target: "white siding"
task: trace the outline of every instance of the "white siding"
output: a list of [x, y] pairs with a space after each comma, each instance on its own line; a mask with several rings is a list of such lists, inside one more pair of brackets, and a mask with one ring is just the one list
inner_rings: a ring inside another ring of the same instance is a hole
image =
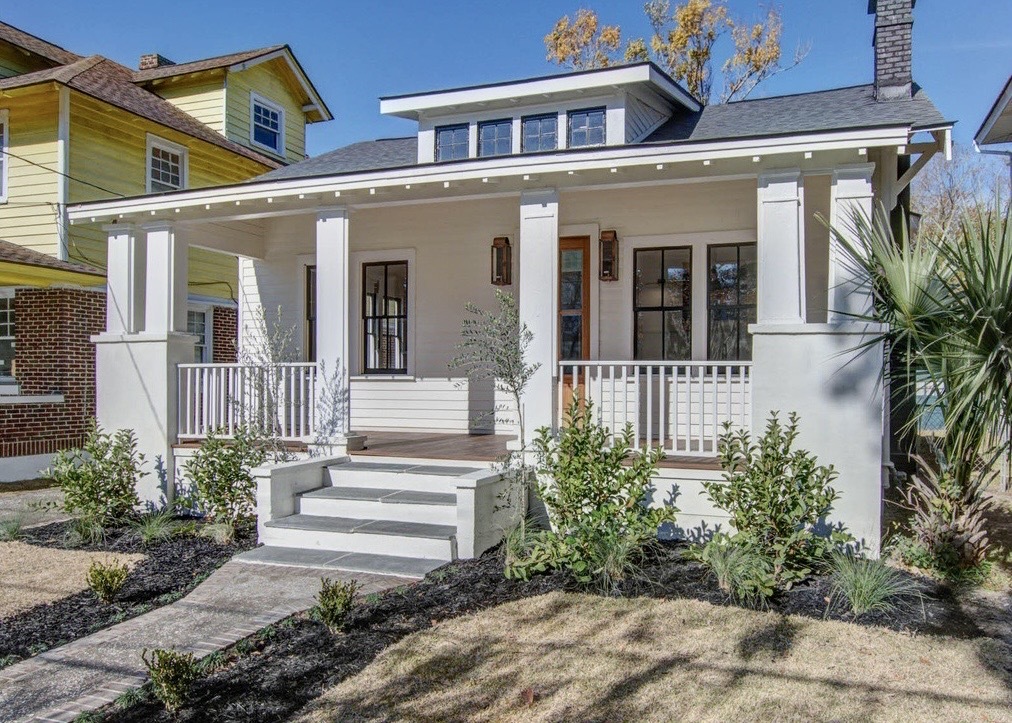
[[650, 105], [631, 95], [627, 95], [625, 111], [626, 135], [626, 143], [634, 143], [643, 140], [647, 135], [658, 127], [668, 116]]

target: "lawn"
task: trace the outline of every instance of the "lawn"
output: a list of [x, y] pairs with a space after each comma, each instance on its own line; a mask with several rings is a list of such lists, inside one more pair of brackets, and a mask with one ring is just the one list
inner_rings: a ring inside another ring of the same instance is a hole
[[748, 720], [957, 720], [1012, 721], [1012, 648], [996, 639], [915, 635], [842, 622], [717, 606], [694, 600], [614, 599], [569, 592], [553, 592], [451, 620], [410, 636], [381, 653], [367, 669], [330, 690], [305, 710], [299, 720], [308, 723], [336, 720]]

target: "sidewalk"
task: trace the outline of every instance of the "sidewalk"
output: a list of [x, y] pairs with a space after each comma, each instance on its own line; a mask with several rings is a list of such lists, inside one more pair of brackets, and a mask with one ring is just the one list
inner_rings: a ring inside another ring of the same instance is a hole
[[41, 720], [48, 721], [71, 721], [80, 713], [101, 707], [147, 679], [140, 652], [145, 648], [168, 648], [189, 651], [201, 657], [225, 647], [276, 621], [313, 606], [322, 576], [356, 578], [362, 586], [362, 594], [378, 592], [414, 581], [390, 576], [244, 563], [230, 560], [182, 600], [0, 670], [0, 722]]

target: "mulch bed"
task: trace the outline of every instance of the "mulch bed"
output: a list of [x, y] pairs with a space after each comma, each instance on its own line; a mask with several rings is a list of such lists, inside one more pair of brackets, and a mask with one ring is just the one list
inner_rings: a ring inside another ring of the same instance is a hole
[[[129, 553], [142, 553], [147, 556], [132, 568], [122, 590], [112, 604], [103, 603], [88, 589], [54, 602], [40, 605], [0, 620], [0, 668], [57, 646], [80, 638], [179, 599], [234, 555], [255, 545], [255, 530], [247, 529], [238, 534], [231, 545], [222, 545], [204, 537], [185, 536], [146, 546], [128, 529], [108, 530], [104, 543], [72, 546], [78, 550]], [[71, 548], [67, 540], [72, 522], [64, 521], [25, 530], [19, 541], [43, 547]]]
[[[421, 582], [364, 599], [353, 609], [345, 633], [333, 635], [306, 614], [291, 617], [228, 649], [210, 674], [193, 684], [189, 706], [171, 717], [150, 694], [126, 707], [112, 706], [103, 711], [103, 720], [119, 722], [238, 721], [277, 721], [286, 719], [330, 687], [362, 670], [387, 646], [443, 620], [493, 607], [507, 602], [559, 590], [580, 590], [567, 574], [557, 573], [539, 576], [528, 582], [505, 580], [499, 555], [493, 550], [477, 560], [456, 561], [432, 572]], [[666, 544], [663, 552], [644, 566], [644, 579], [630, 582], [622, 590], [622, 595], [698, 599], [717, 604], [729, 604], [701, 565], [679, 558], [679, 544]], [[954, 606], [945, 601], [944, 588], [925, 590], [942, 598], [926, 598], [925, 605], [898, 617], [868, 616], [858, 622], [907, 630], [972, 636], [980, 633], [963, 619], [955, 620]], [[774, 599], [771, 610], [821, 619], [826, 616], [828, 580], [816, 579]], [[830, 612], [829, 618], [843, 618], [839, 612]]]

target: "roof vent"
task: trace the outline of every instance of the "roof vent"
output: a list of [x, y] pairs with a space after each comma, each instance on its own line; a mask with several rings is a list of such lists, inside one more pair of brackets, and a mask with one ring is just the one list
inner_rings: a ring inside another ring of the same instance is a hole
[[140, 70], [144, 70], [173, 65], [176, 63], [156, 53], [154, 54], [145, 54], [140, 57], [138, 68]]
[[912, 95], [912, 38], [913, 10], [916, 0], [869, 0], [868, 12], [875, 15], [875, 29], [873, 39], [875, 58], [875, 92], [877, 100], [909, 99]]

